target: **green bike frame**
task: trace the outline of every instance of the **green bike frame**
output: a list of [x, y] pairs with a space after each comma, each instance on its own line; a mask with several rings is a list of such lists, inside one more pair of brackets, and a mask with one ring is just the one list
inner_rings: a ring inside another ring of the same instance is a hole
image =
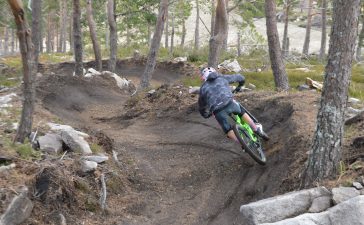
[[254, 141], [255, 142], [257, 141], [257, 137], [255, 136], [254, 132], [249, 125], [250, 124], [248, 124], [237, 115], [234, 115], [235, 117], [236, 124], [237, 123], [243, 127], [247, 132], [250, 137], [250, 139]]

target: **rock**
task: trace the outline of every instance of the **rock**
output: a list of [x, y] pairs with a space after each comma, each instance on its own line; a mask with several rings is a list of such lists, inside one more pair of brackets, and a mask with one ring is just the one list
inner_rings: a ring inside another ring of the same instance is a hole
[[360, 102], [360, 100], [356, 98], [351, 97], [348, 99], [348, 103], [356, 104]]
[[362, 111], [361, 110], [353, 108], [354, 107], [347, 107], [346, 112], [347, 113], [354, 114], [358, 114]]
[[78, 131], [76, 130], [72, 127], [68, 125], [63, 125], [52, 123], [47, 123], [47, 124], [51, 129], [52, 130], [56, 131], [67, 130], [73, 130], [80, 136], [85, 137], [83, 138], [88, 138], [89, 136], [89, 135], [83, 132]]
[[101, 75], [102, 74], [98, 71], [92, 68], [89, 68], [87, 72], [97, 76]]
[[229, 70], [227, 71], [232, 71], [237, 73], [242, 71], [242, 69], [240, 65], [236, 59], [232, 60], [234, 61], [226, 60], [222, 63], [219, 65], [218, 66], [219, 70], [222, 66], [222, 68]]
[[28, 188], [24, 187], [20, 194], [14, 198], [3, 215], [1, 216], [0, 221], [0, 225], [15, 225], [20, 224], [26, 220], [30, 215], [33, 208], [33, 204], [29, 198], [27, 197], [28, 193]]
[[4, 96], [0, 96], [0, 108], [5, 108], [10, 107], [13, 105], [9, 104], [12, 101], [13, 97], [18, 96], [14, 93], [10, 93], [10, 94]]
[[360, 122], [364, 120], [364, 110], [361, 110], [361, 112], [350, 118], [345, 121], [345, 125], [349, 125]]
[[120, 89], [124, 89], [130, 85], [131, 85], [131, 81], [127, 80], [126, 78], [122, 78], [116, 74], [109, 71], [104, 71], [103, 70], [102, 75], [107, 75], [113, 77], [116, 81], [117, 85]]
[[189, 89], [189, 93], [192, 94], [199, 94], [200, 88], [201, 87], [196, 86], [194, 87], [190, 87]]
[[89, 156], [84, 156], [80, 158], [83, 160], [90, 161], [98, 163], [102, 163], [108, 160], [109, 158], [108, 156], [102, 155], [91, 155]]
[[81, 171], [85, 173], [94, 171], [95, 170], [96, 170], [98, 164], [97, 163], [92, 161], [80, 160], [80, 167]]
[[318, 213], [326, 210], [331, 207], [331, 196], [321, 196], [323, 197], [319, 197], [313, 200], [312, 204], [308, 211], [308, 212], [313, 213]]
[[151, 96], [157, 92], [155, 91], [157, 90], [153, 89], [147, 92], [148, 97], [149, 96]]
[[42, 136], [38, 138], [38, 140], [39, 146], [41, 151], [46, 152], [52, 154], [59, 154], [62, 150], [62, 146], [63, 144], [62, 139], [59, 135], [55, 134], [47, 134], [44, 136]]
[[306, 84], [301, 84], [303, 85], [300, 85], [296, 88], [300, 91], [304, 91], [312, 89], [309, 87], [311, 86], [309, 86]]
[[240, 210], [247, 225], [254, 225], [262, 223], [270, 223], [279, 221], [299, 214], [304, 213], [311, 207], [313, 200], [319, 197], [327, 196], [331, 196], [331, 194], [326, 188], [322, 187], [316, 188], [294, 192], [291, 192], [283, 195], [270, 198], [251, 203], [240, 207]]
[[178, 62], [187, 62], [187, 57], [176, 57], [178, 58], [174, 58], [173, 61]]
[[337, 188], [333, 188], [332, 191], [333, 197], [333, 201], [335, 205], [340, 203], [357, 196], [360, 195], [360, 192], [354, 188], [352, 187], [341, 187]]
[[353, 187], [354, 187], [358, 190], [362, 190], [364, 188], [362, 184], [358, 182], [353, 182]]
[[2, 172], [8, 171], [16, 167], [16, 164], [14, 163], [9, 164], [11, 165], [4, 166], [0, 166], [0, 173], [4, 173]]
[[249, 83], [246, 88], [253, 90], [257, 89], [256, 88], [256, 86], [254, 85], [255, 84]]
[[357, 137], [353, 140], [352, 145], [353, 146], [356, 148], [362, 148], [364, 145], [364, 136], [359, 136], [361, 137]]
[[84, 139], [83, 137], [78, 135], [78, 133], [73, 130], [63, 130], [60, 132], [60, 136], [65, 144], [73, 151], [78, 152], [84, 155], [88, 154], [92, 154], [92, 152], [88, 143]]
[[8, 91], [12, 89], [9, 88], [4, 86], [0, 86], [0, 93], [8, 92]]

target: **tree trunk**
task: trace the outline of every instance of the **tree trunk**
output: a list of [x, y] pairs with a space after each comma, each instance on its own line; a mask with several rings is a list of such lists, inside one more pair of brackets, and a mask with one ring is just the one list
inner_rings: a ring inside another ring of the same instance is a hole
[[184, 47], [186, 34], [186, 21], [183, 17], [182, 24], [182, 31], [181, 42], [180, 46], [183, 47]]
[[329, 52], [327, 65], [325, 69], [325, 76], [320, 105], [317, 117], [317, 127], [313, 138], [313, 142], [309, 156], [307, 166], [303, 178], [303, 185], [310, 186], [319, 182], [326, 178], [332, 178], [337, 175], [339, 163], [341, 159], [341, 150], [343, 135], [344, 118], [345, 110], [347, 104], [348, 92], [351, 74], [353, 54], [354, 54], [357, 35], [357, 29], [360, 5], [360, 0], [333, 0], [333, 23], [331, 31]]
[[276, 89], [278, 91], [287, 91], [289, 88], [288, 77], [285, 70], [285, 66], [282, 57], [282, 55], [277, 28], [276, 13], [276, 9], [275, 0], [265, 0], [265, 8], [266, 20], [267, 32], [269, 52], [271, 63], [271, 67], [273, 72]]
[[115, 13], [115, 4], [114, 0], [108, 0], [108, 20], [110, 32], [110, 50], [109, 69], [111, 72], [115, 72], [116, 63], [117, 59], [117, 30], [116, 23], [115, 18], [116, 20]]
[[73, 28], [74, 46], [75, 66], [75, 75], [78, 76], [82, 76], [83, 74], [83, 53], [82, 38], [81, 21], [80, 23], [81, 15], [80, 0], [73, 0]]
[[46, 52], [49, 53], [51, 52], [51, 12], [48, 12], [47, 21], [47, 33]]
[[11, 29], [11, 53], [13, 54], [14, 53], [15, 43], [15, 30], [13, 29]]
[[66, 47], [65, 43], [66, 35], [67, 14], [67, 0], [60, 0], [60, 9], [61, 13], [60, 18], [60, 29], [59, 46], [59, 52], [66, 52]]
[[156, 26], [151, 45], [150, 50], [148, 56], [146, 67], [141, 79], [140, 84], [140, 88], [144, 89], [150, 86], [150, 80], [155, 67], [157, 54], [160, 46], [161, 39], [163, 32], [164, 25], [166, 18], [166, 14], [168, 10], [168, 0], [161, 0], [160, 5]]
[[97, 69], [98, 71], [102, 71], [102, 60], [100, 46], [97, 39], [96, 24], [93, 17], [92, 1], [91, 0], [87, 0], [87, 19], [89, 27], [90, 33], [91, 38], [93, 46], [95, 56], [95, 60], [97, 64]]
[[323, 61], [325, 59], [326, 49], [326, 35], [327, 37], [326, 31], [327, 27], [326, 29], [327, 20], [326, 17], [327, 17], [326, 13], [327, 7], [327, 0], [322, 0], [322, 27], [321, 42], [321, 46], [320, 50], [319, 59]]
[[[229, 26], [229, 12], [227, 12], [227, 20], [226, 25], [227, 23], [226, 32], [226, 36], [223, 42], [223, 44], [222, 48], [226, 53], [228, 46], [228, 42]], [[229, 1], [230, 0], [225, 0], [225, 7], [227, 11], [229, 5], [229, 3], [228, 5]]]
[[70, 48], [70, 52], [73, 52], [74, 50], [74, 46], [73, 31], [73, 14], [70, 13], [69, 16], [69, 40]]
[[359, 37], [356, 53], [356, 59], [358, 62], [362, 60], [361, 53], [361, 49], [363, 45], [364, 35], [364, 16], [360, 16], [360, 17], [362, 21], [362, 27], [360, 32]]
[[199, 0], [196, 0], [196, 17], [195, 34], [195, 38], [194, 49], [197, 50], [199, 49], [199, 19], [200, 15], [199, 10]]
[[307, 20], [306, 31], [305, 39], [303, 48], [303, 52], [302, 53], [307, 56], [309, 51], [310, 37], [311, 28], [312, 20], [312, 14], [313, 0], [309, 0], [309, 4]]
[[41, 25], [41, 21], [42, 17], [41, 16], [42, 4], [42, 0], [35, 1], [33, 0], [32, 3], [32, 35], [31, 35], [33, 46], [34, 44], [34, 72], [36, 73], [38, 69], [38, 63], [39, 53], [41, 38], [41, 31], [40, 33]]
[[168, 33], [169, 29], [168, 25], [169, 27], [169, 14], [167, 10], [166, 14], [165, 25], [164, 35], [165, 33], [165, 47], [167, 50], [169, 46], [168, 41], [169, 43], [169, 35]]
[[7, 55], [9, 51], [9, 33], [8, 35], [9, 31], [8, 33], [9, 28], [8, 27], [4, 27], [4, 51], [5, 55]]
[[174, 28], [175, 24], [174, 25], [175, 22], [174, 14], [172, 12], [172, 25], [171, 23], [172, 28], [171, 39], [170, 54], [171, 56], [173, 53], [174, 47], [174, 43], [175, 27]]
[[210, 31], [211, 29], [210, 33], [211, 31], [211, 37], [213, 36], [215, 32], [214, 33], [215, 23], [215, 18], [216, 8], [215, 4], [216, 6], [216, 2], [215, 0], [211, 0], [211, 26]]
[[216, 15], [214, 33], [213, 37], [210, 38], [209, 43], [209, 51], [208, 66], [214, 67], [217, 68], [219, 56], [222, 48], [223, 43], [226, 38], [227, 32], [227, 11], [225, 5], [225, 0], [218, 0], [217, 2]]
[[289, 50], [287, 45], [288, 33], [289, 15], [290, 8], [291, 4], [290, 0], [288, 0], [286, 1], [285, 10], [285, 16], [284, 33], [282, 43], [282, 48], [283, 56], [288, 56], [288, 52]]
[[15, 137], [14, 142], [19, 142], [24, 143], [25, 140], [31, 133], [33, 117], [34, 103], [34, 99], [35, 99], [32, 81], [33, 71], [33, 49], [28, 25], [26, 20], [25, 13], [19, 0], [8, 0], [14, 16], [17, 28], [20, 48], [21, 53], [22, 57], [23, 71], [23, 89], [24, 97], [21, 118], [17, 132]]
[[44, 52], [43, 40], [44, 36], [44, 29], [42, 25], [42, 20], [40, 20], [40, 31], [39, 38], [40, 36], [39, 45], [39, 52], [42, 53]]

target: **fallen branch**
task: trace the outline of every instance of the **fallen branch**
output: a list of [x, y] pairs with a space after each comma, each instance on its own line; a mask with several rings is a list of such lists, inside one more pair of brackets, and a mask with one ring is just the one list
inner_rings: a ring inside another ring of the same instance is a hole
[[103, 172], [100, 177], [101, 185], [100, 203], [100, 206], [103, 211], [105, 210], [106, 204], [107, 191], [106, 189], [105, 176]]
[[113, 150], [112, 151], [113, 155], [113, 159], [118, 166], [123, 170], [126, 170], [126, 168], [118, 159], [117, 152]]

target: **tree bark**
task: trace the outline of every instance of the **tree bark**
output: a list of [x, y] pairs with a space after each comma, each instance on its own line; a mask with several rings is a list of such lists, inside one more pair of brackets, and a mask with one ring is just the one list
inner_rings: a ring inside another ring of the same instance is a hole
[[168, 34], [169, 28], [169, 14], [167, 10], [166, 14], [165, 27], [164, 33], [165, 35], [165, 47], [167, 50], [169, 46], [168, 42], [169, 44], [169, 32]]
[[115, 4], [114, 0], [108, 0], [108, 7], [107, 5], [108, 11], [108, 19], [110, 34], [110, 50], [109, 69], [111, 72], [115, 72], [116, 63], [117, 59], [117, 32], [115, 12]]
[[219, 57], [222, 47], [223, 43], [226, 38], [227, 32], [227, 11], [225, 5], [226, 4], [225, 0], [218, 0], [217, 2], [216, 15], [214, 33], [213, 37], [210, 38], [209, 43], [209, 51], [208, 66], [214, 67], [216, 68], [218, 64]]
[[168, 10], [168, 0], [161, 0], [160, 5], [156, 26], [151, 45], [150, 50], [148, 56], [146, 67], [141, 79], [140, 84], [140, 88], [144, 89], [150, 86], [150, 80], [152, 77], [152, 73], [154, 72], [156, 61], [157, 54], [160, 46], [161, 39], [163, 32], [164, 25], [166, 18], [166, 14]]
[[97, 39], [96, 24], [93, 17], [92, 1], [91, 0], [87, 0], [87, 19], [89, 27], [90, 33], [91, 38], [93, 46], [95, 56], [95, 60], [97, 64], [97, 69], [98, 71], [102, 71], [102, 60], [100, 46]]
[[174, 47], [174, 43], [175, 27], [174, 28], [175, 24], [174, 25], [175, 21], [174, 15], [172, 12], [172, 20], [171, 27], [172, 25], [171, 38], [171, 42], [170, 51], [170, 55], [174, 54], [173, 53]]
[[321, 46], [320, 50], [319, 59], [323, 61], [325, 59], [326, 49], [326, 39], [327, 33], [326, 35], [327, 13], [326, 14], [327, 6], [327, 0], [322, 0], [322, 27], [321, 42]]
[[182, 20], [182, 31], [181, 38], [181, 42], [180, 46], [183, 47], [184, 47], [186, 34], [186, 21], [184, 17]]
[[14, 53], [15, 43], [15, 30], [13, 29], [11, 29], [11, 53], [13, 54]]
[[81, 21], [80, 23], [81, 15], [80, 0], [73, 0], [73, 28], [74, 46], [75, 66], [75, 75], [78, 76], [82, 76], [83, 74], [83, 53], [82, 38]]
[[4, 27], [4, 51], [5, 55], [7, 55], [9, 51], [9, 27]]
[[215, 23], [215, 18], [216, 8], [215, 4], [216, 6], [216, 2], [215, 0], [211, 0], [211, 26], [210, 31], [211, 29], [210, 33], [211, 31], [211, 37], [213, 36], [215, 32], [214, 33]]
[[291, 4], [290, 0], [288, 0], [286, 1], [285, 10], [285, 16], [284, 33], [282, 43], [282, 48], [283, 56], [288, 56], [288, 51], [289, 51], [287, 43], [288, 37], [288, 31], [289, 17], [289, 13]]
[[237, 54], [239, 58], [241, 55], [241, 36], [240, 32], [238, 32], [237, 37]]
[[19, 142], [24, 143], [25, 139], [31, 134], [34, 106], [34, 99], [35, 99], [32, 80], [33, 72], [33, 49], [31, 40], [31, 36], [28, 25], [26, 20], [25, 13], [22, 7], [20, 0], [7, 0], [10, 6], [15, 19], [16, 25], [17, 27], [20, 49], [22, 57], [23, 71], [23, 91], [24, 97], [21, 118], [17, 132], [13, 142]]
[[309, 0], [308, 13], [307, 19], [306, 32], [304, 44], [302, 54], [307, 56], [309, 51], [310, 37], [311, 28], [312, 22], [312, 14], [313, 0]]
[[361, 49], [363, 45], [364, 35], [364, 16], [360, 15], [360, 18], [362, 22], [362, 26], [361, 30], [359, 34], [359, 38], [357, 47], [356, 52], [356, 59], [358, 62], [362, 60], [361, 53]]
[[287, 74], [285, 70], [285, 66], [282, 57], [282, 55], [277, 28], [276, 13], [276, 9], [275, 0], [265, 0], [265, 8], [266, 20], [267, 32], [269, 52], [271, 63], [271, 67], [273, 72], [276, 89], [278, 91], [287, 91], [289, 88], [288, 78]]
[[223, 42], [223, 44], [222, 48], [226, 53], [228, 46], [228, 42], [229, 26], [229, 14], [228, 10], [229, 4], [229, 0], [225, 0], [225, 7], [227, 11], [227, 18], [226, 27], [227, 25], [226, 30], [226, 36]]
[[329, 52], [327, 65], [325, 69], [325, 76], [320, 105], [317, 117], [317, 125], [310, 153], [308, 157], [307, 167], [303, 177], [303, 182], [304, 186], [310, 186], [319, 182], [326, 178], [332, 178], [337, 175], [339, 163], [341, 158], [341, 150], [343, 135], [344, 118], [345, 110], [347, 104], [348, 92], [351, 74], [352, 63], [356, 40], [360, 5], [360, 0], [333, 0], [333, 23], [331, 31]]
[[70, 48], [70, 52], [73, 52], [74, 50], [74, 46], [73, 31], [73, 14], [70, 13], [69, 16], [69, 40]]
[[60, 0], [60, 9], [61, 13], [60, 18], [60, 28], [59, 45], [59, 52], [66, 52], [66, 33], [67, 15], [67, 0]]
[[195, 32], [194, 49], [197, 50], [199, 49], [199, 21], [200, 14], [199, 11], [199, 0], [194, 1], [196, 2], [196, 17]]
[[46, 52], [49, 53], [51, 52], [51, 12], [48, 12], [47, 21], [47, 33], [46, 48]]
[[41, 31], [40, 33], [41, 25], [41, 20], [42, 0], [36, 0], [38, 1], [33, 0], [32, 3], [32, 37], [31, 35], [33, 46], [34, 44], [34, 72], [36, 73], [38, 69], [38, 63], [39, 53], [41, 38]]

